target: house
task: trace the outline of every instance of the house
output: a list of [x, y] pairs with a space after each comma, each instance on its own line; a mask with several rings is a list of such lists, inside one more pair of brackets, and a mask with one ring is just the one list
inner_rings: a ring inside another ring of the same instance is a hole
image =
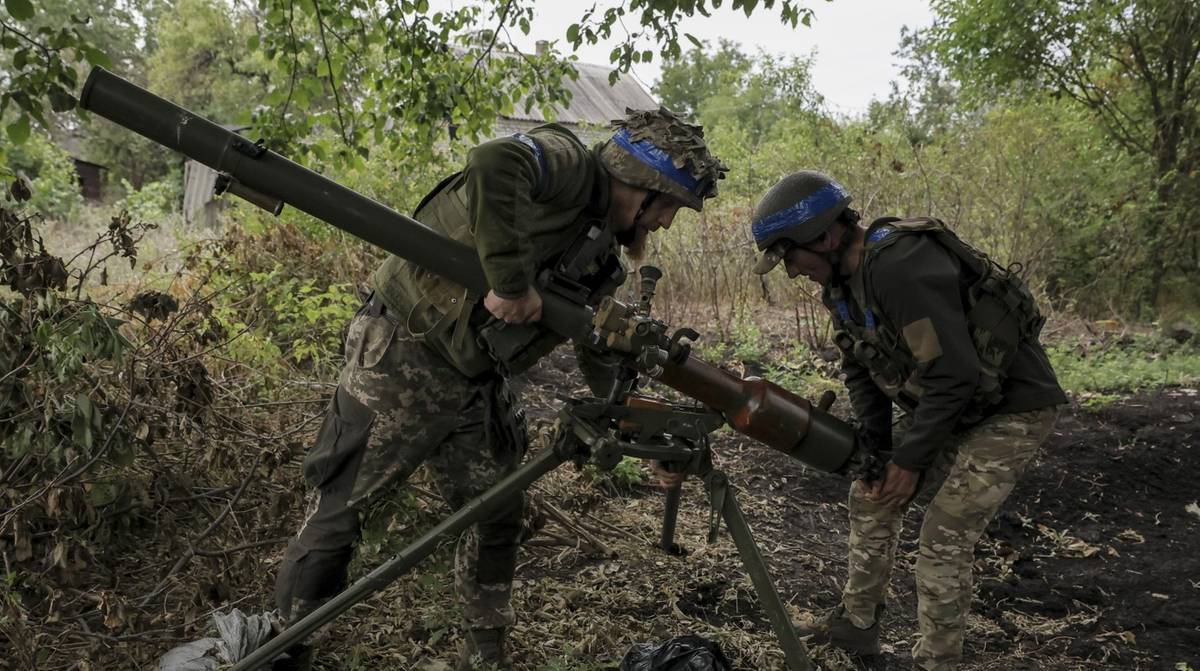
[[[588, 145], [606, 139], [611, 135], [610, 122], [624, 116], [627, 109], [653, 109], [659, 107], [658, 103], [635, 78], [623, 75], [611, 87], [609, 81], [610, 66], [576, 62], [577, 80], [563, 80], [564, 88], [571, 93], [570, 103], [565, 106], [556, 104], [551, 119], [544, 118], [535, 107], [526, 113], [520, 104], [512, 115], [500, 117], [494, 127], [493, 137], [501, 137], [529, 130], [548, 121], [555, 121], [568, 127]], [[539, 41], [536, 48], [540, 56], [547, 47], [548, 42]]]
[[[215, 197], [215, 189], [218, 173], [210, 168], [194, 160], [188, 159], [184, 162], [183, 181], [184, 185], [182, 210], [185, 222], [189, 224], [199, 224], [208, 228], [216, 228], [219, 213], [226, 205], [225, 201]], [[222, 128], [239, 133], [250, 128], [246, 125], [234, 125], [222, 124]]]
[[[574, 132], [588, 145], [608, 138], [611, 133], [609, 127], [610, 121], [624, 116], [626, 109], [650, 109], [659, 107], [658, 102], [632, 77], [622, 76], [611, 87], [609, 81], [610, 66], [582, 63], [575, 63], [578, 79], [564, 81], [563, 85], [572, 95], [567, 105], [555, 105], [549, 120], [535, 108], [526, 113], [521, 105], [510, 115], [501, 117], [494, 125], [491, 137], [503, 137], [529, 130], [550, 120], [563, 124]], [[185, 164], [183, 213], [186, 223], [198, 223], [210, 227], [216, 227], [218, 213], [225, 204], [213, 194], [217, 172], [189, 159]], [[245, 126], [222, 125], [226, 129], [238, 132], [245, 130]], [[541, 54], [547, 47], [547, 42], [539, 41], [536, 47]]]

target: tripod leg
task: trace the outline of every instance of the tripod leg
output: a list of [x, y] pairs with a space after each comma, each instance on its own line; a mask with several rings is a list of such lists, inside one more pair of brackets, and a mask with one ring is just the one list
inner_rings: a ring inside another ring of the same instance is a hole
[[381, 590], [406, 573], [435, 550], [442, 537], [458, 535], [487, 514], [492, 507], [516, 491], [523, 491], [537, 480], [563, 463], [567, 458], [556, 448], [544, 450], [482, 494], [442, 521], [393, 557], [353, 584], [312, 613], [292, 625], [235, 665], [231, 671], [250, 671], [267, 665], [277, 656], [350, 608]]
[[682, 493], [682, 483], [667, 490], [665, 504], [661, 539], [660, 546], [667, 554], [678, 555], [684, 554], [682, 548], [674, 542], [677, 519]]
[[710, 494], [714, 501], [723, 500], [721, 513], [737, 548], [743, 564], [750, 576], [756, 592], [785, 656], [785, 662], [789, 671], [809, 671], [813, 667], [806, 648], [796, 635], [782, 601], [779, 596], [750, 529], [736, 500], [733, 488], [723, 472], [715, 471], [707, 478]]

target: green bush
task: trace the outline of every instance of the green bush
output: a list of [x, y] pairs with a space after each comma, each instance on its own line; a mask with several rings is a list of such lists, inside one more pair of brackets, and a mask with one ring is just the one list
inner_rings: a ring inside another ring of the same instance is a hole
[[146, 183], [139, 189], [135, 189], [131, 183], [124, 179], [120, 181], [126, 194], [121, 205], [137, 221], [157, 221], [171, 214], [179, 212], [181, 204], [181, 179], [177, 173], [170, 173], [161, 180]]
[[592, 465], [585, 466], [584, 474], [592, 485], [613, 493], [627, 492], [633, 487], [645, 483], [646, 476], [642, 468], [642, 460], [626, 456], [610, 470], [602, 470]]
[[253, 271], [249, 273], [247, 287], [256, 293], [257, 321], [252, 322], [239, 311], [227, 307], [221, 314], [227, 329], [234, 332], [248, 332], [254, 350], [270, 343], [264, 356], [285, 356], [294, 362], [310, 364], [329, 373], [334, 372], [339, 362], [343, 330], [360, 305], [360, 301], [351, 286], [343, 284], [324, 284], [313, 278], [302, 278], [284, 274], [282, 266], [278, 265], [268, 272]]
[[731, 335], [733, 356], [744, 362], [757, 362], [765, 358], [769, 350], [769, 345], [758, 326], [751, 320], [743, 316], [734, 321]]
[[71, 156], [44, 134], [36, 133], [21, 144], [8, 146], [0, 151], [8, 172], [22, 174], [30, 180], [33, 194], [26, 206], [44, 216], [59, 220], [70, 218], [78, 211], [83, 201], [79, 186], [78, 176]]

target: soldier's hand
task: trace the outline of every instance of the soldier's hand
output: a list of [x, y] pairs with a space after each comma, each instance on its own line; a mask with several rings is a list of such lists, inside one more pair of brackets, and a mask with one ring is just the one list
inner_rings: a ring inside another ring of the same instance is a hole
[[520, 324], [541, 320], [542, 306], [542, 300], [539, 293], [530, 285], [524, 296], [514, 299], [508, 299], [498, 296], [490, 290], [484, 300], [484, 306], [493, 316], [507, 323]]
[[657, 460], [650, 460], [651, 468], [654, 473], [658, 478], [663, 489], [672, 489], [681, 485], [687, 474], [668, 471], [661, 462]]
[[870, 483], [867, 498], [872, 501], [888, 506], [899, 507], [904, 505], [914, 496], [921, 473], [897, 465], [893, 462], [889, 462], [882, 480]]

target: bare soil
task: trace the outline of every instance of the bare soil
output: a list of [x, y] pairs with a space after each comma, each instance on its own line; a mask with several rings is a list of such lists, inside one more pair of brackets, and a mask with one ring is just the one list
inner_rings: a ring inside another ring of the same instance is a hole
[[[1070, 408], [1065, 412], [1036, 465], [1026, 474], [987, 531], [976, 552], [976, 594], [965, 653], [965, 668], [1110, 669], [1181, 669], [1200, 665], [1200, 526], [1197, 449], [1200, 438], [1200, 399], [1193, 389], [1170, 389], [1134, 397], [1098, 409]], [[785, 459], [744, 448], [738, 461], [749, 464], [742, 480], [746, 489], [767, 494], [784, 514], [779, 525], [783, 535], [805, 537], [822, 550], [844, 542], [845, 522], [814, 501], [836, 500], [845, 490], [840, 484], [801, 473]], [[923, 500], [909, 513], [883, 633], [891, 648], [877, 659], [859, 660], [864, 668], [908, 668], [908, 653], [916, 628], [913, 562]], [[781, 591], [816, 607], [836, 605], [845, 567], [835, 562], [821, 576], [804, 571], [798, 559], [793, 567], [775, 555]], [[764, 518], [757, 526], [771, 528], [776, 523]]]
[[[1080, 669], [1200, 669], [1200, 487], [1200, 397], [1195, 389], [1170, 389], [1126, 398], [1100, 408], [1068, 407], [1038, 462], [1020, 483], [976, 550], [976, 589], [963, 668], [972, 671], [1003, 669], [1073, 670]], [[782, 655], [727, 533], [707, 545], [710, 507], [699, 483], [687, 483], [677, 536], [687, 556], [670, 556], [657, 548], [663, 497], [654, 485], [598, 485], [568, 466], [537, 483], [537, 493], [562, 511], [569, 524], [553, 523], [520, 555], [514, 603], [513, 653], [518, 671], [594, 671], [615, 669], [631, 644], [695, 633], [718, 642], [737, 669], [783, 669]], [[106, 547], [90, 570], [73, 574], [70, 613], [29, 621], [17, 631], [30, 642], [55, 648], [53, 661], [37, 668], [76, 670], [147, 668], [171, 646], [208, 635], [207, 612], [235, 607], [251, 613], [271, 609], [271, 586], [284, 543], [302, 519], [304, 487], [297, 466], [304, 447], [298, 442], [285, 466], [251, 490], [235, 512], [245, 541], [235, 547], [198, 556], [176, 573], [180, 537], [161, 532], [164, 518], [188, 519], [194, 535], [212, 520], [189, 498], [138, 516], [125, 534]], [[807, 471], [798, 463], [725, 429], [714, 440], [714, 461], [730, 476], [791, 615], [799, 618], [836, 605], [845, 576], [846, 482]], [[338, 620], [318, 652], [317, 669], [447, 671], [462, 637], [453, 595], [450, 540], [418, 569]], [[910, 512], [883, 625], [884, 655], [855, 660], [838, 651], [815, 647], [811, 656], [825, 669], [910, 669], [916, 605], [912, 572], [921, 501]], [[353, 570], [359, 576], [448, 513], [418, 476], [406, 495], [370, 514], [376, 532], [367, 535]], [[522, 380], [522, 393], [536, 436], [554, 414], [558, 393], [580, 393], [569, 355], [558, 352]], [[168, 574], [169, 590], [145, 608], [134, 605]], [[14, 667], [0, 636], [0, 669]], [[580, 540], [584, 533], [604, 544], [604, 552]], [[104, 597], [90, 607], [87, 594]], [[845, 415], [844, 400], [834, 410]]]

